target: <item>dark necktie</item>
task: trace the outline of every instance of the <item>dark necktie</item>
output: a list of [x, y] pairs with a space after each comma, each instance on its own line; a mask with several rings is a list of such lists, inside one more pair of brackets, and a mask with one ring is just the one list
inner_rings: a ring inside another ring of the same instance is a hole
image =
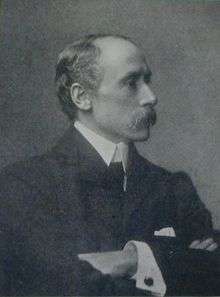
[[108, 168], [109, 174], [111, 177], [113, 182], [116, 183], [122, 187], [120, 188], [123, 188], [124, 176], [124, 172], [122, 162], [112, 162]]

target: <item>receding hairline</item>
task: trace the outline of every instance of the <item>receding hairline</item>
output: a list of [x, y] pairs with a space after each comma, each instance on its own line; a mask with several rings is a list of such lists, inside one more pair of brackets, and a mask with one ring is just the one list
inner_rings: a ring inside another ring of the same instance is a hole
[[[113, 39], [119, 39], [127, 41], [132, 43], [137, 46], [137, 44], [129, 37], [125, 35], [119, 34], [102, 34], [96, 33], [98, 34], [93, 34], [87, 35], [81, 39], [85, 39], [84, 38], [88, 40], [89, 42], [89, 39], [92, 43], [99, 40], [112, 38]], [[80, 40], [79, 38], [78, 40]], [[77, 43], [77, 40], [76, 41]]]
[[[110, 44], [111, 42], [118, 41], [124, 43], [126, 43], [136, 48], [136, 49], [140, 49], [140, 47], [133, 41], [130, 38], [118, 35], [106, 35], [108, 36], [100, 37], [97, 38], [91, 43], [101, 51], [106, 47], [104, 46], [108, 46], [108, 42]], [[106, 45], [105, 43], [106, 41]]]
[[[97, 66], [100, 70], [101, 71], [103, 70], [99, 62], [105, 47], [105, 43], [103, 47], [102, 45], [102, 41], [115, 40], [120, 40], [128, 43], [132, 45], [138, 49], [140, 49], [140, 47], [129, 37], [124, 35], [116, 34], [101, 34], [97, 33], [97, 34], [86, 35], [81, 38], [77, 39], [72, 43], [68, 44], [60, 53], [58, 57], [57, 65], [64, 59], [73, 59], [77, 54], [78, 58], [75, 59], [79, 58], [81, 54], [83, 54], [84, 50], [86, 50], [88, 46], [90, 47], [92, 46], [95, 51], [93, 52], [94, 56], [91, 59], [92, 64]], [[77, 51], [77, 49], [78, 45], [79, 47]]]
[[134, 45], [138, 47], [137, 45], [130, 37], [122, 35], [117, 34], [113, 35], [115, 34], [102, 34], [104, 35], [100, 34], [101, 35], [96, 34], [98, 35], [94, 35], [94, 39], [91, 41], [94, 43], [97, 41], [99, 41], [107, 39], [115, 39], [126, 41], [133, 44]]
[[127, 42], [132, 44], [138, 48], [140, 47], [129, 37], [124, 35], [114, 34], [90, 34], [92, 35], [87, 35], [81, 38], [76, 40], [72, 43], [68, 44], [60, 53], [58, 57], [58, 63], [67, 53], [69, 50], [71, 53], [71, 48], [76, 46], [80, 44], [80, 43], [91, 44], [94, 46], [101, 52], [101, 49], [98, 43], [103, 40], [106, 39], [115, 39], [127, 41]]
[[76, 115], [76, 105], [75, 108], [70, 95], [70, 87], [75, 81], [81, 84], [90, 91], [94, 92], [93, 91], [97, 89], [102, 79], [103, 75], [103, 66], [100, 60], [104, 49], [97, 41], [112, 39], [124, 40], [134, 45], [139, 48], [129, 37], [115, 34], [95, 34], [91, 35], [86, 35], [79, 39], [75, 39], [75, 41], [68, 45], [60, 52], [56, 66], [55, 82], [56, 86], [56, 92], [63, 111], [71, 119], [75, 119]]

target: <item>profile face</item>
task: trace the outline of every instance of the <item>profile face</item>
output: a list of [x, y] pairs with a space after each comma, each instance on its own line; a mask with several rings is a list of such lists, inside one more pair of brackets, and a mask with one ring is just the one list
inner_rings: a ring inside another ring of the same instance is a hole
[[101, 50], [101, 55], [99, 63], [103, 71], [103, 78], [97, 91], [97, 95], [93, 102], [93, 115], [99, 130], [104, 132], [107, 137], [114, 141], [142, 141], [148, 139], [150, 126], [154, 124], [156, 120], [156, 114], [153, 107], [156, 103], [156, 98], [149, 86], [150, 72], [145, 60], [143, 53], [133, 44], [126, 40], [109, 37], [96, 41]]

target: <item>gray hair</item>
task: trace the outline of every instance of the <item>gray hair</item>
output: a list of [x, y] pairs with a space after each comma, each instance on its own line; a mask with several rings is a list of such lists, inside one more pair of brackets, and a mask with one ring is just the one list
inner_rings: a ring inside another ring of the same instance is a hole
[[112, 37], [124, 39], [132, 42], [130, 39], [124, 36], [117, 35], [103, 34], [95, 34], [93, 35], [89, 35], [82, 38], [69, 45], [60, 53], [56, 67], [56, 77], [55, 75], [56, 92], [63, 111], [72, 121], [75, 118], [77, 109], [71, 98], [70, 90], [72, 83], [78, 83], [82, 85], [87, 91], [95, 91], [98, 87], [101, 81], [102, 73], [100, 68], [98, 64], [98, 59], [101, 55], [101, 51], [99, 47], [94, 43], [95, 40], [100, 39], [107, 37]]

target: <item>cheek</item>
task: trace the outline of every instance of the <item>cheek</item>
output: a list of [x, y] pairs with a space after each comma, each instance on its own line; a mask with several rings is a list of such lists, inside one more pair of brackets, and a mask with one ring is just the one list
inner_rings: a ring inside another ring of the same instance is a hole
[[128, 126], [130, 122], [135, 116], [135, 111], [138, 105], [136, 102], [137, 100], [135, 95], [127, 91], [121, 91], [116, 90], [115, 92], [105, 93], [104, 92], [100, 93], [98, 97], [95, 101], [94, 110], [94, 115], [98, 121], [99, 120], [111, 122], [114, 126], [118, 125], [123, 126]]
[[103, 93], [99, 94], [99, 96], [97, 102], [97, 110], [100, 110], [100, 114], [101, 113], [107, 114], [113, 112], [115, 113], [113, 114], [122, 112], [129, 104], [130, 106], [129, 98], [124, 95], [121, 94], [121, 92], [118, 92], [114, 91], [116, 92]]

